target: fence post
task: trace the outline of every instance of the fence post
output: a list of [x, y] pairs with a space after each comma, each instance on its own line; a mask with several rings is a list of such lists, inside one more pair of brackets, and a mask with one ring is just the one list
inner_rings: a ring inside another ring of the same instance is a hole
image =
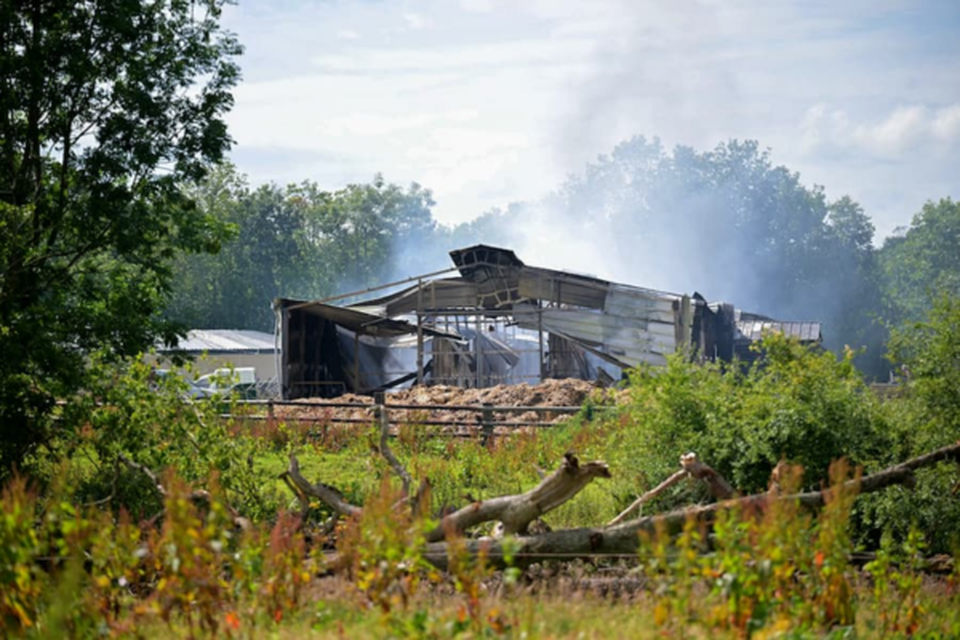
[[482, 432], [481, 441], [483, 446], [487, 447], [492, 440], [494, 433], [494, 420], [493, 405], [489, 403], [482, 403], [482, 415], [481, 424]]
[[380, 430], [386, 429], [389, 430], [389, 417], [386, 405], [386, 397], [385, 392], [374, 392], [375, 414], [378, 420]]

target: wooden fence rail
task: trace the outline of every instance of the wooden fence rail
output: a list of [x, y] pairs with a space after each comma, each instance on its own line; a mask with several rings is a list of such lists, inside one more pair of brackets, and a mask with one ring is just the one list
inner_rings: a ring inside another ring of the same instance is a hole
[[[441, 426], [456, 428], [468, 427], [477, 429], [484, 441], [493, 436], [497, 429], [530, 428], [545, 428], [556, 426], [555, 422], [539, 421], [502, 421], [496, 419], [496, 414], [511, 413], [527, 413], [571, 415], [581, 412], [581, 406], [496, 406], [491, 404], [471, 405], [401, 404], [388, 404], [384, 394], [379, 393], [374, 396], [374, 403], [326, 402], [321, 403], [291, 400], [241, 400], [234, 403], [239, 406], [266, 407], [266, 415], [221, 414], [221, 418], [239, 421], [267, 421], [271, 420], [329, 425], [340, 424], [369, 424], [378, 418], [378, 411], [431, 412], [472, 412], [477, 415], [472, 421], [458, 420], [419, 419], [411, 417], [388, 418], [390, 425], [398, 427], [404, 425]], [[297, 416], [276, 416], [275, 407], [300, 407], [322, 411], [326, 409], [349, 409], [370, 411], [370, 419], [357, 417], [335, 417], [331, 415]], [[471, 433], [455, 432], [437, 432], [430, 435], [454, 437], [472, 437]]]
[[255, 399], [257, 400], [237, 400], [235, 404], [247, 406], [266, 406], [269, 412], [271, 406], [289, 406], [313, 408], [341, 408], [374, 410], [380, 406], [385, 406], [392, 410], [459, 411], [482, 411], [488, 409], [498, 412], [526, 413], [524, 412], [575, 414], [581, 410], [581, 406], [504, 406], [482, 405], [446, 405], [424, 404], [399, 404], [385, 403], [381, 405], [377, 403], [317, 402], [290, 400]]

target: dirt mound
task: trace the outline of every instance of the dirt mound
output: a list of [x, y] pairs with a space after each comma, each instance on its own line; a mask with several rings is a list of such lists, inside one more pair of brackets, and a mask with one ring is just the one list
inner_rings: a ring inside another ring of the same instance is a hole
[[596, 387], [590, 382], [573, 379], [553, 379], [534, 385], [524, 383], [513, 385], [501, 385], [478, 389], [465, 389], [443, 385], [424, 387], [416, 387], [388, 395], [387, 404], [475, 405], [486, 404], [515, 407], [522, 406], [550, 406], [559, 407], [580, 406]]
[[[600, 395], [600, 390], [591, 382], [573, 379], [551, 379], [539, 384], [500, 385], [478, 389], [466, 389], [444, 385], [415, 387], [387, 394], [386, 399], [387, 406], [401, 406], [390, 411], [391, 421], [436, 424], [478, 425], [483, 421], [481, 412], [467, 407], [479, 408], [485, 404], [501, 407], [580, 407], [593, 394]], [[368, 422], [374, 420], [373, 399], [369, 396], [347, 394], [334, 400], [316, 398], [299, 401], [296, 406], [276, 406], [276, 417], [329, 421]], [[495, 411], [494, 416], [495, 423], [517, 425], [537, 423], [555, 423], [569, 416], [571, 412]]]

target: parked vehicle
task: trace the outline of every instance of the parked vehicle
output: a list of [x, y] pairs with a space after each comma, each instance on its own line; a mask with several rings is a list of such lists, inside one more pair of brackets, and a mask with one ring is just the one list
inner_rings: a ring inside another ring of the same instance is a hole
[[165, 369], [155, 369], [152, 374], [156, 382], [154, 387], [159, 386], [162, 380], [169, 378], [175, 378], [179, 379], [178, 384], [185, 385], [183, 397], [191, 399], [203, 398], [209, 396], [208, 390], [200, 387], [192, 380], [181, 372]]
[[233, 369], [225, 368], [218, 369], [212, 373], [202, 376], [196, 381], [195, 385], [200, 391], [208, 396], [234, 394], [243, 399], [253, 399], [257, 397], [256, 371], [254, 367], [241, 367]]

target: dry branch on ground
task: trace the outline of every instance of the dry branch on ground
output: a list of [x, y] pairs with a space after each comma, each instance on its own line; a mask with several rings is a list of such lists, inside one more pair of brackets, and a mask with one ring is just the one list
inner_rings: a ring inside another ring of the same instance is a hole
[[[548, 559], [571, 559], [595, 557], [599, 555], [630, 556], [636, 553], [639, 533], [660, 531], [677, 532], [689, 518], [710, 522], [719, 510], [751, 506], [760, 511], [773, 500], [794, 501], [804, 507], [814, 509], [822, 507], [832, 492], [872, 493], [893, 485], [913, 486], [915, 471], [945, 460], [960, 460], [960, 442], [872, 474], [847, 481], [842, 486], [811, 492], [783, 495], [773, 491], [736, 498], [731, 486], [715, 471], [691, 453], [681, 457], [681, 469], [637, 501], [608, 524], [600, 527], [559, 530], [535, 535], [525, 535], [531, 522], [573, 498], [596, 477], [610, 477], [610, 471], [604, 462], [580, 463], [573, 453], [567, 453], [557, 470], [543, 478], [537, 486], [525, 493], [478, 501], [442, 518], [440, 525], [428, 534], [425, 558], [440, 569], [445, 569], [448, 559], [445, 538], [451, 535], [462, 535], [478, 525], [495, 520], [503, 524], [503, 533], [514, 536], [511, 553], [517, 566], [525, 566]], [[703, 481], [719, 502], [626, 520], [627, 514], [687, 476]], [[284, 475], [299, 492], [321, 499], [340, 515], [358, 515], [362, 508], [346, 503], [340, 493], [327, 485], [309, 483], [300, 474], [297, 458], [291, 454], [290, 467]], [[466, 550], [473, 554], [485, 553], [491, 566], [504, 568], [503, 539], [489, 538], [465, 540]], [[407, 472], [397, 463], [390, 465], [401, 478]]]
[[[726, 500], [709, 505], [680, 509], [666, 513], [638, 518], [612, 526], [561, 530], [534, 536], [516, 538], [511, 544], [515, 566], [524, 566], [550, 559], [585, 559], [599, 555], [633, 555], [637, 552], [639, 534], [660, 531], [671, 533], [679, 532], [689, 517], [709, 522], [719, 510], [750, 506], [761, 509], [772, 500], [795, 501], [805, 508], [817, 509], [822, 507], [836, 487], [820, 491], [783, 495], [764, 493]], [[846, 482], [839, 490], [862, 494], [875, 492], [894, 485], [913, 486], [916, 470], [947, 460], [960, 460], [960, 442], [951, 445], [872, 474]], [[491, 539], [465, 540], [467, 551], [474, 554], [484, 551], [492, 567], [505, 568], [503, 541]], [[428, 546], [425, 558], [440, 569], [446, 569], [447, 557], [445, 543], [434, 543]]]
[[[567, 453], [557, 470], [547, 476], [535, 487], [526, 493], [476, 501], [469, 505], [443, 517], [439, 525], [426, 535], [429, 542], [443, 540], [446, 535], [464, 533], [471, 528], [487, 522], [501, 522], [505, 534], [523, 534], [534, 520], [565, 503], [576, 495], [594, 479], [611, 477], [609, 470], [603, 462], [590, 462], [582, 465], [573, 454]], [[312, 484], [299, 473], [299, 463], [295, 455], [290, 454], [290, 467], [282, 475], [296, 495], [312, 496], [321, 500], [337, 513], [346, 516], [359, 515], [362, 511], [361, 507], [347, 503], [339, 491], [323, 483]]]
[[703, 481], [707, 485], [711, 495], [718, 499], [727, 499], [733, 497], [735, 492], [725, 479], [709, 466], [700, 461], [695, 453], [691, 452], [680, 457], [681, 469], [669, 477], [654, 488], [641, 496], [621, 513], [608, 523], [608, 526], [619, 524], [643, 504], [652, 500], [674, 485], [687, 478], [692, 478]]

